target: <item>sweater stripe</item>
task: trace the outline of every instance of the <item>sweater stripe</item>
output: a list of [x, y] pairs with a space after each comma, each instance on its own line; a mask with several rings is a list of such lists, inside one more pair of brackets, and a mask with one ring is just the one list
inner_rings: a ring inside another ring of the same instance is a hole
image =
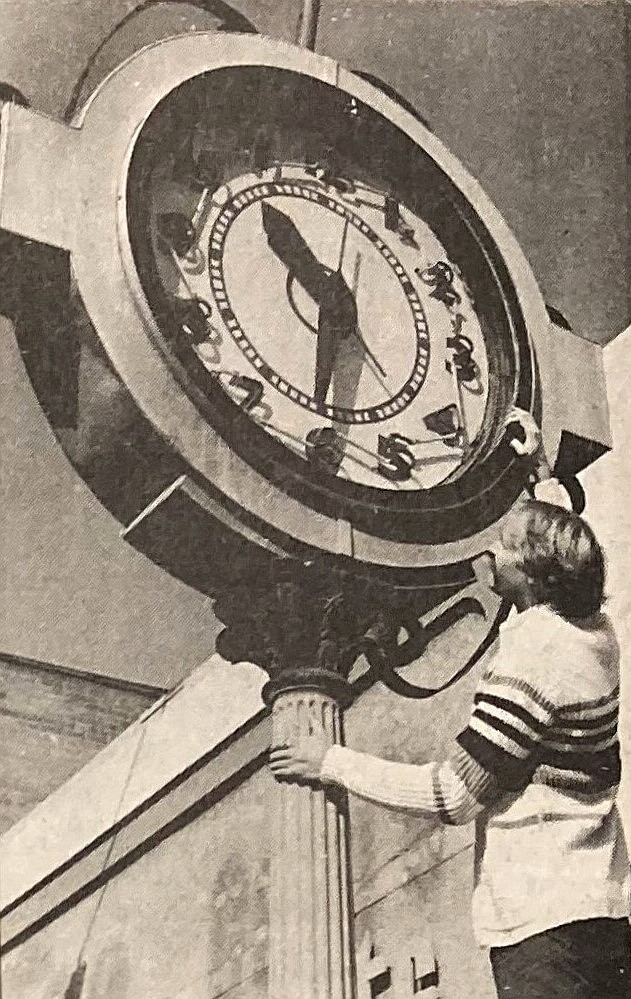
[[507, 698], [481, 691], [475, 695], [474, 705], [483, 705], [484, 710], [505, 719], [510, 716], [514, 722], [520, 722], [522, 728], [537, 735], [544, 730], [544, 725], [540, 718], [535, 716], [532, 712], [527, 710], [523, 705]]
[[466, 752], [497, 781], [498, 787], [505, 791], [513, 791], [522, 788], [527, 782], [536, 768], [536, 764], [532, 764], [528, 752], [509, 742], [493, 729], [488, 728], [488, 735], [503, 742], [495, 741], [476, 730], [476, 720], [472, 719], [469, 725], [457, 738], [458, 745]]
[[570, 737], [579, 735], [589, 739], [603, 739], [603, 733], [616, 731], [618, 727], [618, 713], [617, 711], [612, 715], [607, 717], [606, 721], [597, 720], [580, 721], [576, 719], [568, 724], [555, 724], [554, 728], [556, 732], [562, 733], [564, 738], [566, 735]]
[[517, 691], [522, 694], [525, 694], [533, 704], [542, 709], [544, 718], [548, 717], [555, 712], [556, 708], [552, 701], [546, 697], [532, 685], [520, 678], [495, 674], [488, 671], [484, 678], [483, 687], [487, 685], [500, 685], [505, 687], [512, 691]]
[[437, 813], [445, 824], [453, 824], [450, 813], [446, 805], [440, 778], [440, 767], [437, 763], [432, 769], [432, 787], [435, 809]]
[[[494, 727], [499, 728], [502, 724], [506, 727], [505, 736], [511, 737], [510, 729], [515, 731], [514, 741], [518, 742], [528, 749], [538, 741], [538, 734], [513, 714], [491, 705], [477, 706], [472, 717], [483, 720]], [[521, 740], [517, 737], [521, 733]]]
[[559, 710], [557, 717], [557, 723], [560, 728], [581, 729], [590, 730], [595, 729], [616, 723], [618, 719], [618, 705], [616, 701], [613, 707], [598, 714], [583, 714], [579, 713], [565, 714]]
[[520, 756], [529, 754], [536, 743], [536, 739], [531, 734], [520, 731], [512, 724], [479, 708], [476, 708], [469, 724], [475, 724], [475, 728], [488, 736], [495, 742]]
[[576, 702], [566, 705], [565, 704], [561, 710], [563, 714], [575, 712], [579, 715], [596, 710], [609, 703], [617, 703], [619, 698], [619, 685], [616, 685], [612, 691], [606, 695], [595, 699]]
[[546, 740], [546, 746], [564, 752], [568, 751], [589, 750], [596, 752], [609, 747], [617, 741], [617, 726], [613, 725], [606, 732], [594, 734], [561, 732], [555, 729], [551, 734], [550, 738]]
[[561, 752], [547, 749], [542, 753], [539, 763], [554, 767], [560, 770], [571, 770], [583, 772], [589, 776], [594, 776], [602, 778], [606, 775], [619, 783], [621, 772], [621, 766], [618, 742], [604, 751], [579, 753], [573, 752]]

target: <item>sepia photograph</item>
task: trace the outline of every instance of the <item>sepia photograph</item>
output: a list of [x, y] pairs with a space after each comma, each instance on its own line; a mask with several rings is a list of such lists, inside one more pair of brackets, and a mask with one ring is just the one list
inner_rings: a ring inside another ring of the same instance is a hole
[[0, 0], [0, 596], [0, 999], [631, 999], [631, 446], [631, 0]]

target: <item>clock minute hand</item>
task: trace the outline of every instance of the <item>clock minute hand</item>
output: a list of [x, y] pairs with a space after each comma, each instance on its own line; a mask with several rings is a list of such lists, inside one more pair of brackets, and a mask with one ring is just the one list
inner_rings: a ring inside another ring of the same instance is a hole
[[338, 271], [329, 276], [326, 294], [326, 300], [321, 302], [319, 311], [314, 398], [316, 402], [324, 405], [335, 367], [339, 344], [357, 331], [357, 309], [354, 296]]

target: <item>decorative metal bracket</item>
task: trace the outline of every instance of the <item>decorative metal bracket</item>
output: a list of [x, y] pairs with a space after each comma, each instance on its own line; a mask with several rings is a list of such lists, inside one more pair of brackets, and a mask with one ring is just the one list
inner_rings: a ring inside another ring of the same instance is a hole
[[[266, 692], [270, 698], [276, 690], [297, 685], [331, 690], [337, 698], [348, 699], [348, 676], [363, 655], [368, 666], [352, 683], [355, 695], [378, 680], [401, 696], [417, 699], [429, 698], [453, 685], [473, 668], [494, 640], [501, 622], [506, 618], [510, 606], [502, 604], [491, 619], [475, 587], [465, 587], [459, 594], [453, 590], [431, 596], [426, 592], [412, 596], [368, 583], [358, 587], [356, 579], [335, 578], [291, 560], [278, 560], [265, 580], [244, 580], [243, 586], [226, 587], [215, 602], [215, 614], [226, 627], [217, 640], [217, 651], [230, 661], [253, 661], [271, 676]], [[405, 678], [400, 671], [420, 658], [433, 640], [471, 614], [488, 621], [484, 640], [448, 680], [437, 686], [420, 686]]]

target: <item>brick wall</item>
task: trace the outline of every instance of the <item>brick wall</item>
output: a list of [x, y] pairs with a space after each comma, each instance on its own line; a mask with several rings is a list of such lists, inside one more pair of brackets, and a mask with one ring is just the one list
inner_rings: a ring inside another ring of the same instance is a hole
[[0, 825], [0, 831], [7, 829], [66, 780], [122, 731], [162, 694], [161, 689], [91, 675], [29, 660], [0, 654]]

